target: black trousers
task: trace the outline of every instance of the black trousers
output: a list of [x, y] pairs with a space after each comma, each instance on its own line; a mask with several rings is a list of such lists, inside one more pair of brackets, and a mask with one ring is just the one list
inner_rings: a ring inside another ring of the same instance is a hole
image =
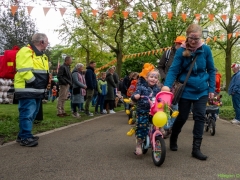
[[177, 137], [186, 121], [187, 121], [191, 107], [191, 105], [193, 105], [192, 108], [194, 123], [193, 132], [193, 137], [196, 138], [202, 138], [203, 133], [204, 129], [205, 117], [206, 109], [206, 105], [208, 98], [208, 96], [203, 96], [197, 100], [192, 100], [181, 98], [178, 104], [179, 106], [179, 114], [176, 119], [173, 125], [172, 130], [172, 135], [173, 137]]

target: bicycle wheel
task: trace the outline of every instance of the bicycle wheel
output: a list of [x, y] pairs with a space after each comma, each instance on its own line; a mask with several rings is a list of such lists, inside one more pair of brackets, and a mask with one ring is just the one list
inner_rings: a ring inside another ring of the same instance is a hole
[[146, 154], [148, 150], [150, 142], [149, 144], [149, 137], [148, 135], [142, 144], [142, 150], [143, 154]]
[[212, 117], [210, 117], [209, 120], [209, 130], [211, 135], [214, 136], [215, 134], [215, 128], [216, 124], [215, 123], [215, 119]]
[[158, 166], [162, 165], [165, 159], [166, 153], [166, 148], [164, 139], [160, 136], [156, 136], [155, 139], [155, 151], [152, 146], [152, 158], [155, 165]]
[[206, 132], [208, 132], [209, 128], [209, 120], [206, 116], [205, 118], [205, 125], [204, 123], [205, 128], [204, 126]]

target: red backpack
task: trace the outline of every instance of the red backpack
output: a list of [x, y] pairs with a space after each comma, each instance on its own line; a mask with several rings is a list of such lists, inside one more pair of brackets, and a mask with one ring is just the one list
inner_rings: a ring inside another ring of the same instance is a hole
[[0, 56], [0, 78], [13, 79], [14, 79], [14, 76], [16, 72], [16, 55], [19, 50], [19, 47], [17, 46], [15, 46], [11, 49], [13, 50], [5, 50], [4, 55], [2, 56]]

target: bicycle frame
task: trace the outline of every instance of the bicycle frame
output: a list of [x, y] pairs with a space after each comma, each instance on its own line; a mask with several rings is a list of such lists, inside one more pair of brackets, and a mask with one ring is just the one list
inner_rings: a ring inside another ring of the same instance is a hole
[[156, 150], [155, 143], [155, 137], [160, 135], [160, 137], [161, 135], [163, 139], [163, 134], [161, 132], [158, 127], [153, 126], [154, 129], [155, 127], [155, 132], [153, 133], [150, 132], [150, 139], [152, 147], [154, 151]]

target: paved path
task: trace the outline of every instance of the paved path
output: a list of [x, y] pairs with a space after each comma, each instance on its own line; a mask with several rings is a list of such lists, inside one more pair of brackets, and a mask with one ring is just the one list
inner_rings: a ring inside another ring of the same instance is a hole
[[123, 111], [116, 114], [102, 116], [94, 120], [82, 123], [51, 133], [40, 134], [39, 146], [31, 148], [23, 147], [14, 142], [0, 147], [0, 180], [110, 180], [114, 179], [123, 180], [128, 180], [132, 179], [141, 180], [153, 180], [157, 179], [172, 180], [208, 180], [227, 179], [219, 176], [228, 176], [228, 179], [240, 179], [240, 126], [236, 126], [222, 120], [217, 120], [217, 127], [215, 136], [211, 136], [210, 133], [205, 133], [202, 148], [202, 152], [209, 156], [208, 161], [201, 161], [191, 157], [192, 132], [193, 120], [188, 120], [183, 129], [178, 141], [179, 149], [177, 152], [170, 152], [168, 138], [166, 141], [167, 149], [167, 153], [165, 161], [161, 167], [157, 167], [153, 164], [150, 151], [145, 155], [140, 157], [134, 155], [135, 141], [134, 137], [125, 136], [130, 127], [127, 123], [127, 118]]

